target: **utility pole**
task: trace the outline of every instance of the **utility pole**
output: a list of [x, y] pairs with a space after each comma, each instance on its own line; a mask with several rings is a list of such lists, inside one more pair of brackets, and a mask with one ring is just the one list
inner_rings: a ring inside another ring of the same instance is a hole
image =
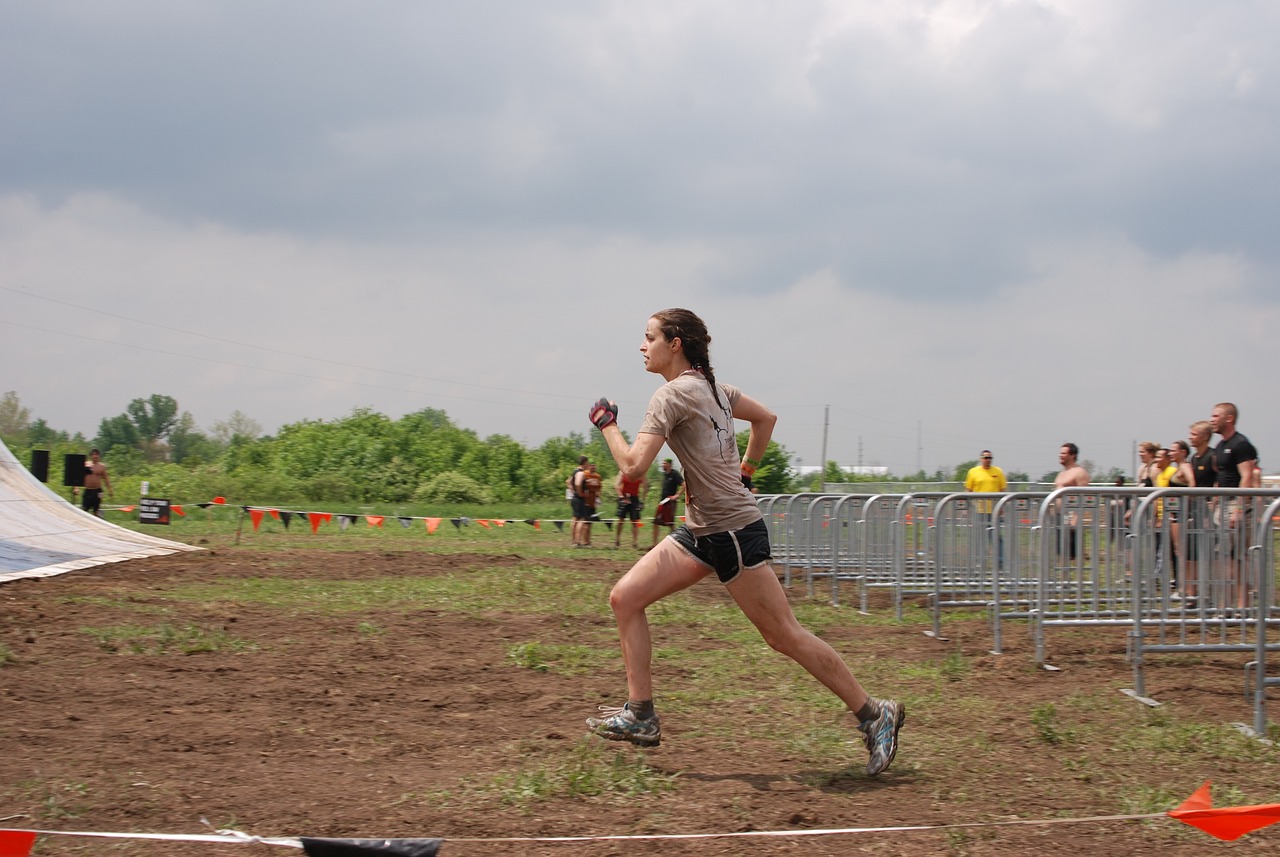
[[829, 416], [829, 404], [824, 407], [824, 418], [821, 461], [821, 466], [820, 491], [826, 493], [825, 467], [827, 459], [827, 451]]
[[922, 458], [922, 421], [918, 420], [917, 423], [917, 469], [919, 472], [923, 472]]

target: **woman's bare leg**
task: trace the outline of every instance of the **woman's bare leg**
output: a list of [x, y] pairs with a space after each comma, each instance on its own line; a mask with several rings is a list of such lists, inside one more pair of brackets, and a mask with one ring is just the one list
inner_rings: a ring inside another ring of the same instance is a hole
[[616, 617], [627, 676], [629, 700], [644, 701], [653, 699], [651, 668], [652, 644], [645, 610], [650, 605], [667, 596], [690, 587], [705, 577], [712, 570], [688, 556], [672, 539], [665, 539], [648, 552], [615, 584], [610, 595], [610, 604]]
[[754, 624], [770, 647], [793, 659], [844, 702], [853, 713], [859, 712], [870, 698], [838, 653], [827, 643], [799, 624], [773, 569], [767, 565], [743, 571], [726, 587], [748, 619]]

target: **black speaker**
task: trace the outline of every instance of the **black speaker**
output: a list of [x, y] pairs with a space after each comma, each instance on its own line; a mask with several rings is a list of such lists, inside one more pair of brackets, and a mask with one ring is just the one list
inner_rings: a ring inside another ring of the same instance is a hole
[[82, 454], [65, 454], [64, 459], [64, 476], [63, 485], [77, 487], [84, 485], [87, 456]]
[[34, 477], [41, 482], [48, 483], [49, 452], [46, 450], [32, 450], [31, 456], [32, 456], [30, 469]]

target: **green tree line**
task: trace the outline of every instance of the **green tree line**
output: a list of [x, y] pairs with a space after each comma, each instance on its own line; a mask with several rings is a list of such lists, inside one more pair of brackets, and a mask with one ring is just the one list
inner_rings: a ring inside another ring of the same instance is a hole
[[[122, 498], [136, 492], [136, 482], [149, 481], [153, 493], [192, 502], [219, 496], [244, 503], [525, 503], [563, 498], [566, 480], [583, 454], [600, 467], [609, 501], [617, 469], [600, 433], [592, 430], [551, 438], [532, 449], [504, 434], [485, 437], [455, 424], [443, 410], [428, 408], [394, 419], [368, 409], [356, 409], [348, 416], [331, 420], [305, 420], [285, 425], [274, 435], [265, 435], [257, 422], [238, 411], [205, 432], [172, 396], [156, 394], [128, 402], [120, 414], [102, 419], [93, 439], [56, 429], [24, 407], [15, 391], [0, 397], [0, 437], [21, 461], [29, 461], [31, 449], [49, 450], [52, 470], [60, 472], [62, 455], [100, 448]], [[754, 480], [755, 489], [764, 494], [816, 490], [823, 483], [906, 481], [961, 481], [976, 460], [963, 462], [950, 470], [885, 477], [855, 476], [829, 461], [824, 472], [798, 477], [788, 450], [771, 440]], [[740, 455], [746, 450], [747, 432], [737, 435]], [[1010, 480], [1026, 482], [1026, 473], [1008, 473]], [[655, 465], [650, 474], [650, 485], [656, 484], [660, 473]]]
[[[194, 501], [223, 495], [233, 502], [273, 503], [314, 502], [403, 503], [407, 502], [516, 503], [563, 498], [566, 480], [583, 454], [596, 463], [610, 488], [617, 470], [601, 435], [593, 430], [551, 438], [532, 449], [504, 434], [485, 437], [453, 423], [443, 410], [428, 408], [394, 419], [368, 409], [356, 409], [346, 417], [330, 420], [305, 420], [285, 425], [274, 435], [265, 435], [254, 421], [240, 413], [202, 433], [191, 414], [181, 410], [175, 398], [159, 394], [129, 402], [120, 414], [102, 419], [95, 438], [67, 434], [32, 416], [12, 390], [0, 400], [0, 436], [20, 460], [28, 460], [31, 449], [49, 449], [53, 463], [64, 455], [99, 448], [123, 497], [132, 480], [150, 482], [153, 492]], [[781, 445], [771, 441], [754, 482], [761, 493], [780, 493], [791, 489], [791, 457]], [[738, 436], [739, 451], [745, 450], [746, 432]], [[650, 473], [651, 485], [659, 476], [656, 465]]]

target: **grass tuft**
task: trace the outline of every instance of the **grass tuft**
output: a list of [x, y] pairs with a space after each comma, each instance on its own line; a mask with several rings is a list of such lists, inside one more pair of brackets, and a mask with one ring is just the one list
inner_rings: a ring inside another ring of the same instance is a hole
[[256, 645], [244, 640], [230, 636], [224, 630], [203, 628], [190, 624], [183, 626], [174, 626], [166, 623], [158, 626], [122, 625], [99, 628], [87, 627], [79, 629], [94, 638], [101, 649], [111, 652], [140, 655], [192, 654], [214, 652], [234, 652], [254, 650]]

